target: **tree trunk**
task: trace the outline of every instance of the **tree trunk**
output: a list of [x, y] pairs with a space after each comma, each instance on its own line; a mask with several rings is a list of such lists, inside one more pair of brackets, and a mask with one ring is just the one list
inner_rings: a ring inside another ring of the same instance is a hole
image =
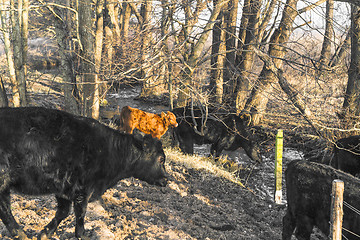
[[332, 67], [335, 67], [339, 65], [340, 64], [342, 64], [347, 55], [351, 42], [351, 37], [350, 30], [349, 30], [346, 35], [346, 37], [342, 43], [338, 46], [334, 54], [330, 63], [331, 68]]
[[[250, 4], [251, 0], [244, 0], [241, 21], [238, 35], [237, 44], [237, 49], [234, 62], [234, 66], [236, 69], [239, 67], [241, 60], [241, 56], [246, 36], [246, 30], [249, 23], [249, 12]], [[224, 85], [223, 102], [233, 106], [234, 96], [236, 85], [236, 77], [230, 78], [228, 80], [227, 76], [224, 81]]]
[[[116, 10], [116, 6], [115, 8], [116, 3], [113, 1], [109, 1], [101, 0], [106, 2], [104, 2], [104, 3], [107, 10], [107, 14], [108, 14], [113, 31], [115, 33], [114, 40], [116, 42], [120, 41], [121, 35], [121, 31], [117, 17]], [[109, 22], [108, 25], [110, 25]]]
[[[72, 52], [71, 46], [72, 46], [70, 34], [69, 27], [67, 23], [71, 21], [69, 10], [65, 10], [65, 14], [62, 14], [62, 10], [56, 7], [53, 9], [48, 7], [52, 13], [52, 18], [54, 23], [56, 36], [56, 40], [59, 47], [60, 63], [61, 74], [63, 79], [63, 86], [65, 106], [64, 110], [73, 114], [78, 115], [80, 114], [78, 102], [79, 102], [79, 97], [78, 90], [76, 86], [76, 78], [74, 72], [74, 65]], [[67, 15], [67, 22], [63, 22], [63, 18], [57, 16], [64, 16]]]
[[0, 11], [1, 17], [1, 25], [3, 30], [3, 34], [4, 48], [5, 50], [10, 79], [12, 87], [12, 102], [14, 107], [20, 107], [20, 96], [18, 87], [18, 83], [16, 79], [15, 68], [15, 66], [13, 54], [13, 50], [11, 46], [10, 37], [10, 31], [9, 24], [7, 20], [9, 15], [7, 15], [6, 2], [7, 1], [3, 0], [1, 2], [1, 7]]
[[309, 108], [306, 105], [299, 95], [298, 93], [290, 84], [286, 79], [282, 70], [277, 68], [270, 57], [266, 54], [262, 52], [257, 48], [254, 48], [254, 51], [260, 58], [264, 63], [266, 68], [267, 68], [275, 74], [278, 80], [279, 85], [286, 94], [290, 100], [293, 104], [295, 108], [297, 108], [304, 118], [312, 127], [318, 134], [319, 135], [321, 135], [319, 130], [316, 126], [315, 122], [313, 120], [313, 115]]
[[252, 0], [247, 11], [249, 15], [248, 18], [249, 23], [247, 25], [246, 35], [245, 39], [245, 43], [243, 47], [240, 58], [240, 64], [239, 68], [240, 76], [237, 77], [234, 95], [235, 100], [233, 104], [237, 112], [239, 112], [244, 108], [245, 102], [247, 98], [249, 90], [249, 78], [250, 72], [252, 68], [254, 59], [254, 53], [253, 49], [257, 44], [257, 40], [259, 29], [259, 19], [261, 8], [261, 0]]
[[100, 75], [101, 63], [102, 53], [103, 41], [104, 33], [103, 35], [104, 20], [103, 11], [104, 5], [104, 1], [106, 0], [97, 0], [96, 5], [96, 21], [95, 44], [95, 53], [94, 57], [95, 65], [95, 83], [93, 109], [92, 114], [92, 118], [97, 119], [99, 119], [100, 107], [100, 102], [102, 98], [103, 93], [100, 90]]
[[231, 102], [232, 100], [227, 98], [232, 97], [229, 93], [231, 92], [230, 89], [233, 89], [235, 79], [236, 71], [236, 30], [237, 20], [238, 6], [239, 0], [232, 0], [228, 2], [228, 6], [226, 10], [224, 10], [224, 16], [226, 37], [226, 54], [224, 66], [224, 76], [223, 85], [220, 90], [224, 89], [225, 93], [222, 97], [222, 102], [227, 103]]
[[5, 87], [4, 86], [3, 79], [1, 75], [0, 77], [0, 107], [8, 107], [8, 105], [9, 107], [8, 100]]
[[215, 22], [223, 7], [223, 6], [227, 4], [229, 0], [220, 0], [214, 7], [210, 17], [200, 37], [193, 48], [188, 58], [184, 68], [181, 73], [183, 81], [180, 87], [178, 96], [177, 107], [182, 107], [186, 106], [190, 95], [190, 87], [192, 80], [192, 74], [193, 74], [200, 57], [210, 33], [214, 26]]
[[328, 68], [330, 60], [331, 52], [331, 44], [334, 33], [333, 32], [333, 20], [334, 4], [334, 0], [327, 0], [326, 3], [326, 20], [324, 38], [322, 46], [322, 48], [319, 61], [320, 65], [319, 70], [321, 71]]
[[141, 37], [142, 35], [141, 44], [142, 44], [141, 49], [141, 64], [140, 79], [142, 79], [142, 84], [141, 95], [142, 97], [147, 96], [154, 94], [156, 95], [156, 91], [153, 85], [153, 78], [152, 74], [149, 74], [149, 65], [150, 67], [149, 58], [150, 52], [151, 32], [151, 28], [152, 6], [152, 0], [145, 0], [141, 7], [141, 14], [143, 21], [141, 27]]
[[351, 5], [352, 14], [351, 15], [352, 19], [351, 24], [351, 61], [350, 66], [348, 72], [348, 80], [346, 92], [341, 116], [343, 119], [346, 126], [350, 126], [357, 122], [356, 118], [360, 115], [360, 63], [360, 45], [359, 41], [360, 37], [360, 7], [353, 5]]
[[[293, 29], [293, 24], [294, 20], [297, 15], [297, 11], [296, 7], [298, 0], [287, 0], [287, 2], [283, 12], [282, 18], [278, 28], [276, 29], [271, 38], [268, 53], [269, 56], [273, 57], [273, 62], [277, 68], [281, 69], [282, 65], [282, 60], [286, 52], [285, 49], [285, 45], [288, 40]], [[271, 83], [273, 83], [276, 79], [275, 74], [264, 65], [255, 85], [251, 91], [250, 95], [245, 105], [244, 110], [250, 112], [252, 121], [251, 125], [255, 125], [259, 123], [263, 112], [265, 110], [268, 99], [262, 94], [270, 90]]]
[[92, 117], [95, 87], [95, 77], [94, 54], [94, 40], [92, 28], [92, 12], [91, 5], [88, 1], [84, 0], [79, 0], [79, 21], [80, 39], [82, 47], [80, 55], [81, 55], [81, 67], [80, 71], [82, 76], [83, 89], [82, 94], [83, 105], [82, 114], [87, 117]]
[[173, 15], [174, 9], [174, 5], [168, 4], [168, 0], [161, 0], [162, 6], [162, 15], [161, 28], [162, 48], [162, 56], [160, 56], [164, 59], [164, 63], [163, 63], [165, 71], [163, 74], [164, 74], [164, 80], [168, 85], [170, 110], [173, 110], [174, 106], [173, 82], [172, 79], [172, 55], [169, 49], [169, 30], [171, 23]]
[[[218, 16], [215, 24], [212, 31], [213, 35], [212, 40], [211, 65], [211, 75], [210, 79], [209, 102], [213, 103], [222, 104], [223, 86], [223, 80], [224, 54], [226, 50], [225, 38], [224, 23], [224, 16], [221, 12]], [[214, 0], [214, 4], [216, 4], [218, 0]]]
[[27, 104], [26, 76], [26, 63], [27, 47], [28, 25], [28, 12], [29, 2], [26, 0], [21, 0], [17, 1], [11, 0], [10, 2], [13, 9], [17, 9], [17, 11], [12, 11], [12, 37], [11, 37], [13, 48], [14, 56], [14, 63], [16, 79], [17, 80], [21, 106], [26, 106]]
[[122, 21], [121, 32], [122, 32], [121, 36], [123, 41], [127, 41], [126, 40], [128, 36], [129, 26], [130, 21], [131, 11], [130, 3], [128, 3], [125, 1], [123, 2], [122, 15]]
[[[264, 35], [267, 29], [267, 27], [269, 23], [273, 16], [273, 14], [275, 7], [278, 2], [277, 0], [272, 0], [267, 2], [267, 5], [263, 13], [265, 13], [264, 17], [260, 20], [261, 24], [259, 27], [257, 39], [258, 39], [258, 43], [262, 43], [263, 41]], [[268, 31], [270, 32], [271, 31], [271, 27]], [[276, 17], [275, 18], [276, 20]]]

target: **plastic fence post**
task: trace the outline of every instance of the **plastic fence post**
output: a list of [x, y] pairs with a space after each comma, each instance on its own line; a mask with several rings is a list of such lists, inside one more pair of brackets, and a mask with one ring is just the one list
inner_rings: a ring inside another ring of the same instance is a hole
[[282, 165], [283, 145], [283, 130], [279, 129], [276, 136], [275, 151], [275, 194], [274, 199], [276, 204], [281, 204], [282, 200]]

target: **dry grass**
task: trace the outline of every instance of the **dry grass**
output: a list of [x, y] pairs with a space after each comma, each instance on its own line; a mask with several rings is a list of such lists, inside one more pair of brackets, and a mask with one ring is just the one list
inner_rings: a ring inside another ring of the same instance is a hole
[[204, 157], [202, 156], [185, 154], [178, 150], [173, 148], [165, 148], [164, 151], [167, 157], [167, 160], [174, 162], [185, 167], [189, 169], [193, 169], [201, 171], [205, 171], [210, 173], [218, 177], [221, 177], [245, 187], [236, 176], [235, 172], [233, 168], [229, 171], [223, 167], [224, 162], [228, 159], [221, 159], [216, 163], [208, 157]]

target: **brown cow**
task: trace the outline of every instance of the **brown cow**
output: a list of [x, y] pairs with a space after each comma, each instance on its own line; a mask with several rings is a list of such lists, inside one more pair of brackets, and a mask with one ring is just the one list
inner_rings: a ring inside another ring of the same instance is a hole
[[124, 106], [120, 113], [120, 125], [119, 129], [128, 133], [132, 134], [134, 129], [136, 128], [146, 134], [151, 134], [153, 138], [157, 138], [160, 139], [163, 134], [165, 134], [169, 127], [177, 127], [178, 125], [175, 115], [169, 111], [167, 113], [163, 112], [160, 114], [156, 114], [145, 112], [139, 109], [133, 108], [128, 106]]

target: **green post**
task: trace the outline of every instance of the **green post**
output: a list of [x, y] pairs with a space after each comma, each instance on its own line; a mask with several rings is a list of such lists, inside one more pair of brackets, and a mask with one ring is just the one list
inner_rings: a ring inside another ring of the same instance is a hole
[[274, 198], [276, 204], [281, 204], [282, 200], [282, 165], [283, 145], [283, 130], [279, 129], [276, 136], [275, 151], [275, 194]]

